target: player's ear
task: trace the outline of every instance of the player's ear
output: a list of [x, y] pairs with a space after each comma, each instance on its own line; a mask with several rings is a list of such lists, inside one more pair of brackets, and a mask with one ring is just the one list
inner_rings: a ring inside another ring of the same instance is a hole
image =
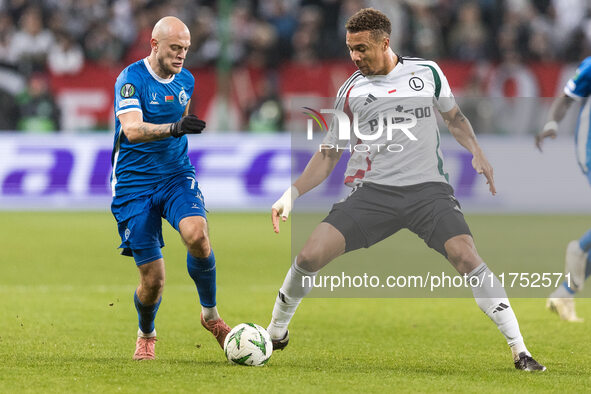
[[385, 51], [389, 48], [389, 44], [390, 40], [389, 37], [385, 36], [383, 39], [383, 43], [382, 41], [383, 46], [383, 50]]
[[151, 38], [150, 41], [151, 49], [155, 52], [157, 52], [158, 48], [158, 40], [154, 38]]

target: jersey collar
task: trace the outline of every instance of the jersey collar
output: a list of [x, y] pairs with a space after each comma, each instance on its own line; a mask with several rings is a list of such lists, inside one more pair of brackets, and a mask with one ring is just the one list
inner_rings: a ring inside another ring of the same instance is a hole
[[171, 78], [165, 79], [158, 76], [153, 70], [150, 65], [147, 57], [143, 59], [144, 63], [145, 66], [152, 77], [157, 81], [161, 83], [165, 83], [165, 84], [169, 83], [173, 81], [176, 75], [175, 73]]
[[390, 77], [391, 77], [403, 67], [403, 62], [401, 57], [399, 56], [401, 55], [397, 55], [398, 57], [398, 61], [394, 68], [385, 76]]
[[395, 73], [397, 73], [403, 65], [402, 57], [400, 55], [396, 54], [398, 58], [398, 61], [394, 68], [387, 74], [383, 75], [374, 75], [366, 76], [366, 78], [372, 79], [389, 78], [393, 77]]

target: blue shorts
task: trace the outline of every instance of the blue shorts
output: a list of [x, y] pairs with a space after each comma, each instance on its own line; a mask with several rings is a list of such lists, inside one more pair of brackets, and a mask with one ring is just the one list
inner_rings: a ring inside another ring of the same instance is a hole
[[183, 218], [191, 216], [200, 216], [206, 218], [206, 212], [202, 194], [193, 175], [187, 174], [177, 176], [147, 192], [135, 193], [114, 197], [111, 206], [112, 213], [117, 221], [119, 234], [122, 241], [119, 248], [123, 248], [122, 254], [129, 256], [133, 255], [138, 266], [163, 257], [160, 250], [164, 245], [162, 234], [162, 217], [166, 220], [179, 232], [179, 223]]

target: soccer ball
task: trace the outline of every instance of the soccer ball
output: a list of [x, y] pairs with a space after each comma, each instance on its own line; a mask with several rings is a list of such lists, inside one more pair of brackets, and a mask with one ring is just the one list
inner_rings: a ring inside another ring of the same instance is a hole
[[272, 353], [272, 344], [270, 336], [266, 330], [260, 326], [252, 323], [243, 323], [234, 327], [227, 335], [224, 342], [224, 351], [227, 358], [230, 362], [241, 365], [256, 366], [262, 366], [266, 364], [270, 358]]

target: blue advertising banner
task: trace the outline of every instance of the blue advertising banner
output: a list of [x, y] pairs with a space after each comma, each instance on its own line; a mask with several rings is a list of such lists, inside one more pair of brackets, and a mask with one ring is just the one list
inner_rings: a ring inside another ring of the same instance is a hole
[[[591, 189], [576, 163], [572, 140], [566, 137], [547, 143], [543, 154], [534, 149], [533, 138], [519, 137], [496, 137], [480, 138], [480, 143], [494, 168], [498, 195], [491, 196], [483, 178], [475, 173], [471, 165], [471, 155], [448, 136], [442, 142], [446, 170], [464, 210], [470, 212], [509, 212], [516, 213], [591, 212]], [[108, 135], [86, 135], [58, 134], [50, 135], [0, 134], [0, 210], [108, 210], [111, 198], [110, 182], [112, 137]], [[213, 134], [190, 137], [189, 156], [197, 171], [197, 178], [209, 209], [221, 211], [266, 211], [304, 168], [314, 151], [307, 148], [292, 148], [290, 134], [258, 135], [236, 133], [232, 134]], [[347, 195], [349, 188], [343, 185], [343, 172], [350, 152], [345, 152], [337, 167], [324, 183], [297, 201], [296, 210], [328, 210], [332, 204]]]

